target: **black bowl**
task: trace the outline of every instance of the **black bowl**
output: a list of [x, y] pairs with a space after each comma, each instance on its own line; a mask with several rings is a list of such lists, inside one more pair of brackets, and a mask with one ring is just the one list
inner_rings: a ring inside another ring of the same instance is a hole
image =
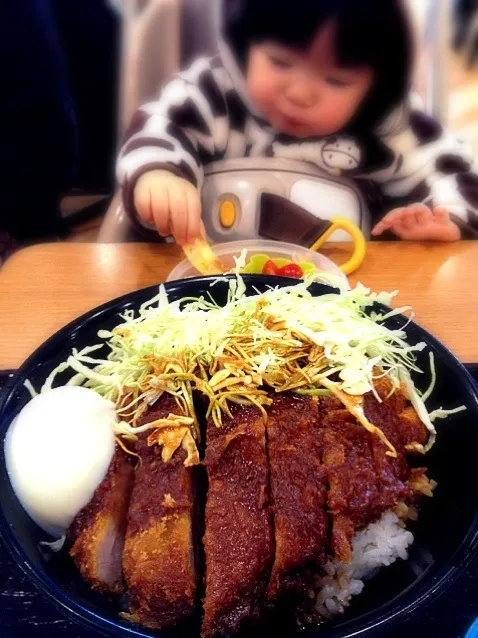
[[[478, 446], [478, 393], [473, 381], [465, 369], [445, 347], [416, 324], [412, 323], [405, 327], [410, 343], [426, 342], [429, 348], [417, 358], [422, 370], [428, 370], [428, 350], [434, 353], [438, 380], [431, 407], [454, 407], [465, 404], [467, 411], [451, 417], [440, 425], [437, 443], [426, 459], [430, 477], [439, 482], [434, 497], [424, 503], [418, 522], [410, 526], [415, 538], [408, 561], [400, 561], [380, 572], [366, 587], [363, 594], [357, 597], [344, 615], [319, 628], [311, 628], [300, 633], [325, 638], [384, 635], [387, 629], [408, 618], [446, 589], [464, 569], [478, 547], [478, 499], [476, 461]], [[6, 545], [16, 561], [32, 579], [34, 583], [66, 612], [85, 625], [107, 635], [128, 636], [151, 636], [159, 634], [124, 622], [118, 615], [120, 609], [94, 593], [83, 583], [66, 557], [53, 557], [39, 543], [46, 540], [45, 535], [27, 516], [12, 491], [6, 471], [3, 445], [0, 445], [0, 532]], [[51, 371], [73, 349], [96, 343], [98, 328], [112, 328], [119, 320], [117, 315], [127, 309], [134, 309], [156, 294], [157, 288], [153, 287], [124, 296], [88, 313], [59, 331], [34, 353], [19, 370], [12, 385], [0, 401], [0, 433], [3, 442], [10, 422], [30, 398], [23, 385], [27, 378], [38, 388]], [[210, 291], [218, 302], [225, 302], [227, 283], [221, 282], [210, 288], [212, 278], [199, 278], [166, 284], [171, 299], [199, 296]], [[291, 282], [283, 279], [261, 276], [249, 276], [244, 278], [249, 291], [254, 286], [263, 291], [270, 284], [282, 286]], [[192, 636], [191, 626], [158, 633], [162, 636]], [[406, 320], [402, 315], [386, 321], [390, 328], [404, 327]], [[330, 288], [317, 284], [311, 290], [317, 295], [331, 292]], [[428, 375], [419, 375], [414, 379], [419, 388], [427, 385]], [[275, 635], [293, 635], [294, 629], [282, 627]]]

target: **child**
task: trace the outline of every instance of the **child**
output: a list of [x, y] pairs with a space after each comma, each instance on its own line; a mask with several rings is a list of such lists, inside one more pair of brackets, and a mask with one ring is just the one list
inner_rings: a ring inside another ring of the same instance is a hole
[[172, 234], [180, 245], [205, 233], [201, 218], [200, 192], [204, 165], [222, 159], [245, 157], [283, 157], [311, 162], [336, 175], [338, 168], [346, 176], [372, 181], [380, 188], [389, 213], [375, 223], [373, 234], [379, 236], [386, 230], [405, 240], [453, 241], [478, 235], [478, 175], [472, 172], [472, 158], [467, 148], [442, 128], [440, 124], [417, 109], [408, 97], [412, 63], [411, 28], [402, 0], [222, 0], [220, 57], [197, 60], [191, 68], [170, 81], [157, 101], [142, 107], [133, 118], [117, 167], [126, 212], [144, 226], [155, 227], [162, 237]]

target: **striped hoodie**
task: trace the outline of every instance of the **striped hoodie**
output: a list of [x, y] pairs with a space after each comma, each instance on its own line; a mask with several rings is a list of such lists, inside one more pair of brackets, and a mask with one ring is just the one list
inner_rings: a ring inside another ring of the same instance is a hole
[[463, 238], [478, 237], [478, 175], [475, 171], [470, 149], [434, 119], [423, 112], [412, 97], [397, 108], [374, 130], [355, 137], [340, 133], [322, 138], [296, 139], [277, 132], [256, 111], [247, 94], [244, 77], [230, 49], [223, 42], [217, 57], [197, 59], [190, 68], [171, 78], [159, 93], [158, 99], [141, 107], [133, 117], [118, 159], [117, 175], [122, 191], [124, 207], [131, 218], [137, 222], [133, 193], [138, 178], [147, 171], [160, 168], [168, 170], [185, 178], [200, 189], [203, 181], [203, 170], [206, 165], [219, 160], [248, 157], [274, 157], [310, 162], [326, 173], [374, 183], [383, 197], [383, 214], [396, 207], [419, 202], [430, 206], [445, 205], [461, 229]]

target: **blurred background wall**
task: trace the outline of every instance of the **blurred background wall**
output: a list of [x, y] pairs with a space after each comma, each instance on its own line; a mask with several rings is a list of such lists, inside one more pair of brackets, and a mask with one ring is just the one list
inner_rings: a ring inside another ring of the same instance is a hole
[[84, 189], [100, 189], [109, 190], [113, 185], [112, 167], [114, 159], [116, 140], [117, 84], [120, 50], [120, 17], [107, 2], [100, 0], [50, 0], [51, 6], [67, 68], [71, 95], [76, 116], [78, 140], [78, 152], [75, 182], [76, 187]]

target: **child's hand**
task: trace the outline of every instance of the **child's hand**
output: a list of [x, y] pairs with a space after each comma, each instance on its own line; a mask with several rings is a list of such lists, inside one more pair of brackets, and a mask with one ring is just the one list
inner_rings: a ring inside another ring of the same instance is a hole
[[451, 221], [447, 208], [437, 207], [432, 210], [423, 204], [415, 204], [404, 208], [396, 209], [387, 214], [372, 230], [372, 235], [376, 236], [381, 235], [384, 231], [389, 230], [402, 240], [419, 241], [435, 241], [450, 242], [459, 240], [461, 236], [460, 230], [456, 224]]
[[173, 235], [177, 243], [181, 245], [192, 242], [197, 236], [205, 237], [205, 231], [201, 217], [201, 204], [199, 191], [188, 181], [165, 170], [155, 170], [144, 173], [138, 180], [134, 192], [134, 204], [139, 215], [144, 222], [154, 224], [161, 236]]

